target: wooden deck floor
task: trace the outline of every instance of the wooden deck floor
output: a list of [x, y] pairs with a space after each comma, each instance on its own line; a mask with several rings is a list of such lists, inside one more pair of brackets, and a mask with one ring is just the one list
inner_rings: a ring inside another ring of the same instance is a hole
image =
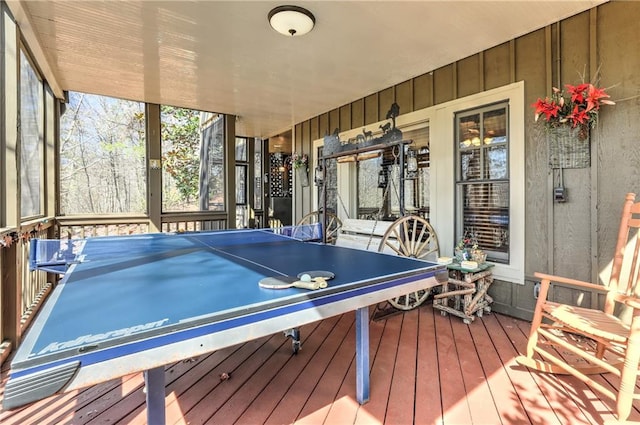
[[[497, 314], [486, 315], [467, 326], [457, 317], [443, 317], [428, 304], [418, 309], [371, 323], [371, 401], [361, 407], [355, 400], [355, 343], [354, 314], [347, 314], [301, 327], [303, 347], [298, 355], [292, 355], [290, 341], [279, 334], [224, 349], [199, 358], [170, 365], [166, 369], [166, 408], [168, 424], [450, 424], [600, 424], [614, 418], [611, 412], [612, 405], [575, 378], [532, 373], [516, 364], [514, 358], [524, 349], [529, 323]], [[135, 374], [117, 380], [46, 399], [19, 410], [0, 412], [0, 423], [6, 424], [144, 424], [146, 416], [142, 374]], [[1, 398], [8, 373], [5, 366], [2, 372]], [[640, 420], [637, 405], [630, 419]], [[219, 378], [225, 373], [231, 376], [226, 381]], [[603, 375], [602, 382], [613, 378]]]

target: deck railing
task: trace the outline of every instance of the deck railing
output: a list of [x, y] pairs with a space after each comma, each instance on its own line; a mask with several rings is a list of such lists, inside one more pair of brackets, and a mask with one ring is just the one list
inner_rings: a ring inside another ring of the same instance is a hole
[[54, 276], [48, 276], [45, 272], [29, 270], [29, 254], [31, 239], [36, 238], [50, 238], [52, 235], [54, 219], [39, 219], [20, 224], [20, 228], [7, 228], [0, 231], [1, 244], [0, 261], [0, 272], [3, 288], [0, 299], [3, 312], [0, 316], [0, 363], [7, 357], [12, 347], [10, 341], [14, 339], [19, 339], [53, 286]]
[[210, 230], [220, 230], [228, 228], [227, 217], [226, 213], [214, 212], [216, 213], [205, 212], [201, 213], [177, 214], [167, 214], [162, 216], [161, 232], [201, 231]]
[[110, 236], [149, 233], [150, 222], [148, 216], [76, 216], [70, 217], [62, 216], [57, 218], [56, 235], [59, 239], [81, 239], [89, 237], [102, 236]]
[[[11, 256], [8, 252], [12, 249], [10, 245], [13, 245], [16, 232], [16, 228], [4, 228], [0, 230], [0, 286], [4, 284], [5, 279], [10, 279], [9, 272], [11, 267], [15, 268], [15, 265], [12, 265], [10, 260]], [[7, 317], [4, 311], [5, 309], [5, 305], [9, 300], [3, 298], [3, 290], [0, 290], [0, 306], [2, 309], [2, 314], [0, 314], [0, 365], [8, 356], [12, 348], [7, 333]]]
[[56, 277], [45, 272], [41, 271], [31, 271], [29, 267], [29, 255], [32, 238], [36, 238], [47, 239], [53, 236], [54, 220], [39, 220], [37, 221], [28, 223], [21, 225], [20, 254], [20, 259], [22, 280], [20, 320], [21, 330], [25, 329], [33, 318], [35, 314], [51, 289], [55, 281]]
[[[149, 218], [145, 216], [77, 216], [73, 217], [57, 217], [57, 234], [59, 238], [63, 239], [74, 238], [72, 239], [100, 236], [110, 236], [148, 233], [151, 227]], [[206, 230], [219, 230], [228, 228], [226, 213], [207, 213], [169, 214], [161, 216], [161, 232], [199, 231]]]

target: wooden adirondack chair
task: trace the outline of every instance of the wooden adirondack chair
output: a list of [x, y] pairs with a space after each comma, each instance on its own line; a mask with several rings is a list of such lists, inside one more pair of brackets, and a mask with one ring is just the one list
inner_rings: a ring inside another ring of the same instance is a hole
[[[603, 285], [539, 273], [534, 274], [541, 279], [541, 287], [535, 310], [525, 356], [518, 356], [517, 362], [538, 371], [573, 375], [616, 402], [616, 415], [619, 421], [625, 421], [629, 416], [634, 399], [640, 398], [635, 392], [640, 358], [640, 290], [638, 283], [640, 279], [640, 202], [635, 203], [635, 194], [628, 193], [624, 204], [610, 279]], [[598, 291], [604, 295], [603, 309], [599, 310], [552, 302], [547, 299], [552, 281], [557, 284]], [[611, 373], [619, 377], [619, 386], [612, 391], [594, 380], [589, 375], [600, 373]], [[569, 352], [573, 355], [562, 355]]]

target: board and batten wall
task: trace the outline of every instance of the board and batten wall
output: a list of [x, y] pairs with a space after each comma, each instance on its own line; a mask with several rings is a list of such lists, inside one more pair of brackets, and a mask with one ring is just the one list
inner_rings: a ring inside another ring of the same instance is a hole
[[[534, 271], [552, 273], [595, 282], [606, 280], [615, 242], [622, 204], [627, 192], [640, 193], [640, 65], [640, 2], [615, 0], [592, 9], [447, 65], [367, 96], [295, 125], [293, 151], [311, 154], [313, 141], [338, 128], [342, 132], [367, 126], [384, 120], [392, 102], [399, 103], [401, 115], [472, 95], [520, 81], [524, 81], [526, 109], [522, 118], [525, 128], [525, 285], [496, 280], [489, 291], [495, 300], [493, 310], [530, 320], [534, 306]], [[567, 203], [553, 202], [552, 191], [559, 177], [549, 169], [546, 136], [543, 127], [534, 122], [533, 110], [529, 107], [537, 98], [550, 94], [552, 86], [579, 83], [597, 79], [598, 85], [606, 87], [617, 105], [602, 108], [598, 125], [591, 133], [591, 167], [563, 170], [563, 179], [568, 195]], [[313, 209], [313, 186], [296, 189], [294, 204], [295, 216], [298, 220]], [[555, 287], [553, 293], [555, 300], [587, 304], [598, 302], [593, 294]]]

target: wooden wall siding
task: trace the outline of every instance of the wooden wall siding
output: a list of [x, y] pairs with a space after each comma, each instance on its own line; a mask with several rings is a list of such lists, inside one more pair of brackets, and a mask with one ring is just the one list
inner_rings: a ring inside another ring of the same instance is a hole
[[[640, 139], [640, 72], [640, 55], [635, 47], [640, 37], [640, 2], [623, 2], [613, 1], [435, 70], [425, 70], [425, 74], [356, 101], [352, 105], [352, 129], [384, 119], [392, 98], [397, 101], [403, 114], [518, 81], [525, 81], [525, 165], [526, 169], [525, 256], [525, 275], [532, 276], [535, 271], [549, 272], [586, 280], [596, 280], [611, 260], [624, 194], [628, 192], [640, 193]], [[599, 84], [607, 87], [616, 105], [602, 110], [598, 127], [591, 133], [592, 163], [591, 168], [563, 170], [563, 178], [569, 200], [566, 204], [553, 203], [552, 188], [559, 183], [548, 166], [548, 149], [544, 127], [535, 124], [533, 111], [528, 106], [538, 98], [550, 94], [553, 85], [580, 82], [582, 73], [588, 81], [598, 68], [600, 79]], [[533, 306], [533, 279], [527, 279], [524, 286], [506, 282], [493, 284], [491, 292], [496, 300], [496, 310], [526, 318]], [[575, 293], [557, 291], [560, 298], [577, 299]], [[364, 122], [357, 121], [360, 111]], [[342, 124], [341, 131], [350, 130]]]
[[378, 93], [367, 96], [364, 100], [365, 104], [364, 106], [365, 118], [365, 126], [373, 123], [379, 121], [378, 116]]
[[506, 85], [516, 81], [511, 79], [512, 59], [510, 49], [510, 43], [507, 42], [485, 51], [483, 55], [483, 63], [484, 67], [483, 71], [484, 77], [484, 89], [489, 90]]
[[414, 94], [413, 85], [413, 80], [409, 80], [395, 86], [395, 100], [401, 108], [400, 109], [400, 113], [414, 111], [413, 92]]
[[365, 122], [365, 111], [364, 113], [365, 104], [364, 99], [358, 99], [351, 104], [351, 120], [352, 128], [356, 128], [363, 127]]
[[455, 99], [454, 94], [455, 90], [454, 85], [454, 72], [455, 64], [451, 64], [434, 71], [433, 80], [434, 78], [434, 104], [439, 104]]
[[640, 2], [614, 2], [608, 7], [599, 9], [597, 17], [597, 47], [601, 81], [607, 86], [612, 87], [609, 91], [616, 105], [607, 109], [603, 109], [598, 127], [592, 133], [592, 142], [596, 141], [596, 152], [592, 160], [592, 167], [597, 167], [597, 188], [598, 192], [597, 209], [594, 213], [597, 224], [598, 246], [600, 252], [597, 265], [602, 270], [612, 258], [622, 205], [622, 194], [629, 192], [640, 194], [640, 92], [640, 57], [637, 46], [640, 39], [640, 26], [638, 22], [640, 14]]
[[[553, 273], [561, 273], [583, 280], [592, 280], [590, 263], [591, 255], [591, 189], [590, 168], [563, 170], [563, 176], [564, 184], [568, 192], [569, 201], [565, 203], [552, 203], [554, 211], [553, 228], [553, 235], [555, 243], [554, 264]], [[586, 81], [590, 81], [589, 70], [590, 57], [589, 40], [590, 30], [588, 13], [583, 13], [561, 22], [554, 36], [560, 38], [552, 41], [553, 45], [559, 47], [560, 79], [552, 81], [554, 86], [563, 86], [567, 84], [577, 84]], [[559, 175], [555, 177], [554, 186], [558, 184]], [[564, 297], [559, 300], [565, 301]]]
[[590, 58], [590, 21], [588, 13], [583, 13], [567, 19], [560, 24], [561, 76], [561, 81], [554, 81], [554, 85], [574, 84], [591, 81], [590, 68], [589, 70]]
[[413, 84], [414, 94], [413, 98], [414, 102], [414, 110], [420, 110], [434, 105], [433, 82], [433, 74], [432, 72], [424, 74], [413, 79]]
[[340, 128], [344, 127], [347, 128], [353, 128], [353, 125], [351, 117], [351, 106], [350, 104], [342, 106], [339, 110], [340, 112]]
[[324, 114], [320, 116], [319, 134], [320, 138], [334, 130], [329, 130], [330, 126], [329, 113]]
[[[345, 131], [340, 128], [340, 110], [338, 109], [334, 109], [330, 111], [329, 112], [329, 127], [326, 132], [332, 133], [337, 128], [341, 130], [339, 131]], [[326, 133], [321, 134], [324, 136]]]
[[[549, 186], [547, 182], [549, 174], [546, 143], [539, 143], [546, 138], [544, 128], [535, 124], [533, 113], [525, 113], [525, 137], [526, 197], [525, 226], [527, 274], [533, 275], [533, 272], [548, 270], [547, 266], [549, 255], [548, 223], [552, 220], [548, 212], [548, 207], [551, 194]], [[533, 102], [537, 97], [545, 94], [550, 90], [545, 69], [547, 61], [552, 62], [547, 57], [547, 35], [548, 31], [543, 29], [518, 38], [515, 42], [515, 77], [517, 81], [525, 80], [525, 98]]]
[[[329, 127], [328, 132], [331, 133], [337, 128], [341, 130], [339, 131], [345, 131], [341, 129], [340, 116], [340, 111], [339, 109], [335, 109], [329, 112]], [[346, 130], [348, 126], [346, 122], [345, 125], [345, 130]]]
[[461, 60], [456, 64], [456, 71], [457, 97], [463, 97], [481, 92], [483, 89], [483, 77], [482, 54], [477, 54]]
[[315, 117], [310, 120], [310, 137], [312, 142], [315, 140], [319, 139], [321, 137], [319, 125], [319, 117]]
[[[388, 111], [395, 100], [395, 94], [394, 87], [390, 87], [380, 92], [378, 96], [378, 116], [377, 121], [385, 119]], [[403, 113], [402, 105], [400, 112]]]
[[494, 300], [492, 306], [492, 311], [498, 311], [511, 316], [531, 320], [531, 313], [535, 307], [536, 300], [533, 295], [535, 282], [535, 278], [527, 278], [524, 285], [514, 285], [513, 283], [495, 279], [490, 288], [489, 293]]

